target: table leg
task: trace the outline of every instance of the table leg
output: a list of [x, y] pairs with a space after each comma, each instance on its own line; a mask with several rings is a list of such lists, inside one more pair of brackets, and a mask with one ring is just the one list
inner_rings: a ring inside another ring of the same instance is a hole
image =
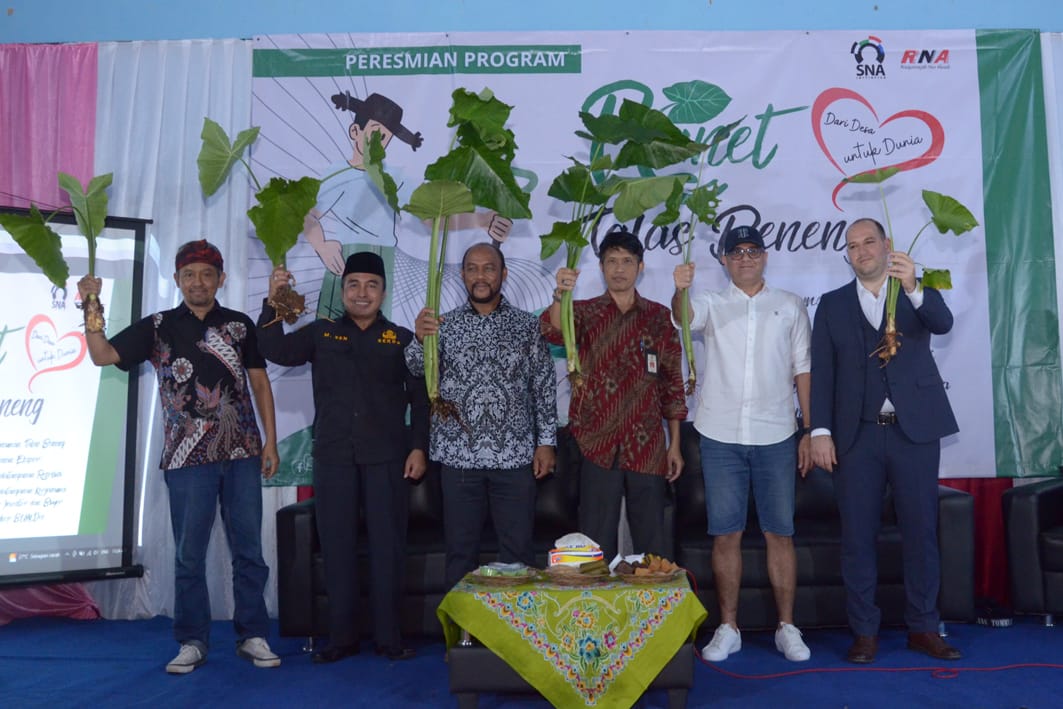
[[688, 689], [677, 688], [667, 690], [669, 709], [686, 709]]
[[478, 694], [474, 693], [457, 693], [453, 695], [457, 701], [458, 707], [460, 709], [478, 709]]

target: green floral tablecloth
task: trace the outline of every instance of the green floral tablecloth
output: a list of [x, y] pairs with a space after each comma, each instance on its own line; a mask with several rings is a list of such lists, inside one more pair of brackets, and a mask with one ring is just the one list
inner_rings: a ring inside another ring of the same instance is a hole
[[457, 644], [463, 628], [496, 654], [556, 707], [592, 706], [631, 707], [681, 646], [693, 636], [708, 614], [682, 575], [659, 585], [648, 586], [617, 582], [586, 588], [572, 588], [541, 579], [520, 585], [503, 587], [486, 586], [467, 577], [446, 595], [437, 610], [449, 648]]

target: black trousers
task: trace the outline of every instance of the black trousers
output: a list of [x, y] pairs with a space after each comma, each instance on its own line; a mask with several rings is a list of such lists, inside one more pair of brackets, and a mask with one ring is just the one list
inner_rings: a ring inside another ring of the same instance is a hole
[[530, 465], [512, 469], [460, 469], [443, 465], [441, 474], [444, 509], [444, 526], [446, 549], [446, 586], [451, 588], [467, 573], [478, 567], [482, 533], [489, 508], [499, 544], [499, 561], [506, 563], [520, 562], [533, 567], [535, 560], [532, 540], [536, 493], [536, 482]]
[[627, 517], [635, 553], [652, 553], [667, 557], [671, 546], [667, 543], [664, 516], [668, 492], [665, 477], [613, 468], [607, 469], [596, 465], [585, 458], [581, 466], [580, 481], [579, 526], [581, 531], [600, 545], [607, 564], [615, 557], [618, 551], [618, 529], [622, 500], [627, 499]]
[[378, 647], [397, 648], [401, 646], [399, 626], [399, 602], [403, 585], [409, 501], [409, 485], [403, 476], [404, 460], [379, 464], [353, 465], [315, 464], [313, 479], [315, 491], [316, 522], [324, 560], [325, 584], [329, 602], [330, 643], [349, 646], [359, 639], [358, 614], [359, 592], [358, 573], [358, 520], [360, 509], [364, 509], [368, 540], [371, 601], [374, 639]]

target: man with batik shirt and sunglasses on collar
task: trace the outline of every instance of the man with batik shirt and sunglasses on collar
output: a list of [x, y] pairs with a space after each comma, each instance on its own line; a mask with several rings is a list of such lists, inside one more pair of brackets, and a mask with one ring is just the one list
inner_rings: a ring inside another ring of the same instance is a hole
[[[93, 363], [100, 366], [113, 364], [125, 372], [148, 360], [156, 368], [164, 423], [164, 444], [161, 463], [168, 489], [175, 548], [174, 636], [182, 648], [165, 669], [172, 674], [187, 674], [206, 662], [212, 616], [205, 574], [205, 556], [219, 503], [232, 556], [234, 611], [233, 621], [238, 639], [237, 654], [252, 661], [256, 667], [277, 667], [281, 662], [266, 643], [269, 621], [263, 595], [269, 572], [261, 551], [262, 499], [260, 477], [271, 478], [278, 466], [273, 395], [251, 319], [245, 314], [222, 307], [214, 297], [225, 281], [222, 254], [212, 243], [202, 240], [184, 243], [176, 253], [174, 279], [184, 299], [176, 308], [145, 317], [108, 340], [102, 331], [86, 328], [86, 343]], [[99, 295], [103, 281], [85, 275], [77, 285], [82, 301]], [[252, 394], [266, 436], [261, 440], [251, 402]]]

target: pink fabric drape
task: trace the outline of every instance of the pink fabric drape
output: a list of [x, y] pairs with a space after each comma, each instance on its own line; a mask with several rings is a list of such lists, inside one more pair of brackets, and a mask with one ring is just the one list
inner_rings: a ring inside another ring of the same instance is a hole
[[11, 589], [0, 592], [0, 627], [15, 619], [42, 615], [67, 617], [84, 620], [97, 619], [101, 616], [99, 608], [80, 584], [61, 584], [57, 585]]
[[[0, 204], [27, 208], [31, 202], [48, 209], [69, 205], [69, 201], [57, 185], [57, 172], [71, 173], [84, 184], [93, 176], [97, 81], [97, 45], [91, 44], [47, 45], [9, 44], [0, 46]], [[62, 584], [0, 591], [0, 626], [16, 618], [37, 615], [57, 615], [83, 619], [98, 618], [100, 614], [96, 603], [80, 584]]]
[[72, 174], [84, 184], [93, 174], [97, 84], [97, 44], [40, 45], [28, 44], [0, 44], [0, 204], [27, 208], [30, 202], [50, 208], [69, 205], [69, 201], [57, 185], [57, 172], [62, 171]]

